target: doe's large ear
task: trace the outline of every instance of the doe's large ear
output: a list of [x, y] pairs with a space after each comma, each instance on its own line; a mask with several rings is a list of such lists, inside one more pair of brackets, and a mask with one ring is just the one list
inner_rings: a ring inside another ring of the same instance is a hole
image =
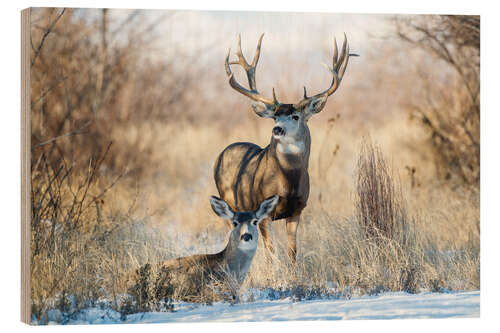
[[324, 94], [317, 97], [313, 97], [309, 103], [309, 104], [305, 106], [305, 114], [307, 119], [308, 119], [313, 115], [320, 112], [324, 107], [326, 104], [328, 98], [328, 94]]
[[272, 118], [274, 114], [274, 110], [272, 109], [268, 106], [262, 103], [258, 103], [260, 102], [256, 103], [252, 103], [251, 105], [255, 113], [259, 116], [265, 118]]
[[217, 197], [211, 195], [210, 200], [211, 206], [215, 213], [220, 217], [227, 220], [232, 220], [234, 216], [234, 212], [233, 211], [227, 203], [223, 200]]
[[279, 200], [279, 195], [275, 195], [262, 201], [257, 211], [256, 212], [256, 217], [260, 220], [264, 218], [268, 217], [275, 208]]

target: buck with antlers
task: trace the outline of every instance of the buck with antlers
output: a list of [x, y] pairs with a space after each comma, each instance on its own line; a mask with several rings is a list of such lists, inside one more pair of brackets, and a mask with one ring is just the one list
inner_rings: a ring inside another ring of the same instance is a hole
[[[311, 140], [310, 133], [307, 123], [310, 118], [323, 109], [329, 96], [335, 92], [340, 84], [348, 64], [349, 56], [349, 47], [345, 36], [339, 57], [336, 40], [334, 40], [333, 66], [329, 69], [333, 77], [330, 87], [326, 90], [313, 96], [308, 97], [304, 86], [304, 98], [296, 104], [285, 104], [278, 101], [273, 87], [273, 99], [266, 98], [258, 92], [255, 77], [257, 64], [259, 60], [263, 33], [259, 39], [253, 60], [250, 65], [244, 57], [241, 48], [241, 36], [239, 36], [237, 53], [238, 61], [229, 62], [230, 49], [225, 61], [225, 69], [229, 79], [229, 83], [233, 89], [255, 101], [252, 105], [254, 112], [260, 117], [273, 119], [275, 123], [269, 145], [264, 148], [249, 142], [237, 142], [226, 147], [218, 157], [214, 167], [214, 177], [220, 196], [236, 210], [254, 210], [263, 199], [276, 194], [280, 197], [279, 203], [271, 217], [260, 223], [260, 228], [266, 248], [273, 252], [271, 241], [268, 232], [268, 224], [270, 220], [285, 219], [288, 238], [288, 254], [292, 262], [296, 262], [296, 236], [301, 213], [306, 206], [309, 194], [309, 180], [308, 169]], [[230, 65], [241, 65], [245, 71], [248, 79], [249, 89], [244, 88], [236, 81]]]

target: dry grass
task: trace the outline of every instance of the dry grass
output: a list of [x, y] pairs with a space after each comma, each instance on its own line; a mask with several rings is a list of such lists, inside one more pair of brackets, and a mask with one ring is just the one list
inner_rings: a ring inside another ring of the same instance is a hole
[[[322, 159], [321, 168], [311, 165], [311, 197], [300, 224], [298, 234], [298, 265], [292, 269], [286, 254], [286, 239], [284, 222], [278, 221], [272, 224], [272, 235], [277, 253], [271, 259], [261, 243], [243, 288], [272, 288], [282, 297], [291, 295], [299, 299], [324, 295], [350, 295], [354, 293], [373, 293], [384, 290], [408, 290], [479, 289], [479, 192], [474, 190], [419, 180], [423, 185], [412, 189], [409, 175], [399, 176], [397, 170], [403, 170], [407, 161], [392, 164], [393, 168], [380, 170], [380, 166], [391, 165], [373, 150], [360, 149], [360, 142], [351, 146], [344, 144], [338, 150], [330, 144], [322, 146], [321, 141], [342, 143], [341, 137], [353, 129], [339, 119], [335, 132], [317, 122], [312, 122], [313, 147], [310, 161]], [[144, 264], [197, 253], [215, 253], [225, 246], [230, 227], [211, 212], [208, 197], [216, 192], [211, 173], [212, 159], [224, 146], [240, 137], [253, 137], [253, 131], [242, 126], [225, 133], [213, 127], [186, 126], [179, 129], [168, 129], [176, 135], [176, 141], [194, 153], [187, 155], [182, 149], [158, 150], [158, 159], [166, 161], [164, 172], [152, 181], [145, 181], [136, 187], [131, 187], [126, 183], [118, 183], [103, 199], [102, 217], [105, 222], [98, 223], [95, 207], [86, 218], [87, 233], [63, 234], [75, 249], [77, 261], [71, 266], [79, 269], [64, 272], [64, 283], [52, 293], [52, 299], [38, 284], [34, 283], [35, 300], [58, 299], [64, 295], [80, 295], [82, 308], [101, 296], [111, 298], [118, 308], [126, 309], [127, 302], [119, 296], [128, 290], [123, 278], [131, 271]], [[381, 209], [393, 209], [374, 213], [380, 223], [385, 223], [387, 216], [393, 216], [391, 236], [367, 237], [355, 185], [361, 174], [356, 172], [359, 161], [373, 161], [374, 156], [383, 163], [371, 165], [375, 170], [363, 175], [376, 184], [381, 181], [392, 190], [392, 197], [387, 197], [385, 192], [370, 194], [381, 195], [378, 200], [391, 200], [392, 205], [383, 204]], [[408, 128], [387, 132], [385, 127], [372, 134], [375, 141], [384, 141], [388, 132], [395, 141], [404, 142]], [[62, 272], [67, 268], [67, 252], [56, 251], [57, 271]], [[272, 124], [265, 124], [256, 142], [264, 145]], [[210, 137], [211, 145], [202, 147], [191, 139], [195, 135]], [[40, 266], [45, 268], [53, 252], [47, 252], [47, 256], [36, 259]], [[47, 284], [58, 276], [54, 273], [44, 272]], [[86, 241], [102, 235], [102, 242]], [[128, 311], [138, 311], [131, 304]], [[100, 279], [86, 278], [97, 275]], [[399, 145], [397, 151], [405, 151]], [[380, 178], [381, 171], [386, 178]]]

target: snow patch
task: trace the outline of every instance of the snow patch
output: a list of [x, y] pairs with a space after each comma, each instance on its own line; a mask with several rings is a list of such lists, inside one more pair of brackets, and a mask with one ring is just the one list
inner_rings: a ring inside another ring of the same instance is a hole
[[[194, 322], [223, 322], [244, 321], [335, 320], [384, 319], [451, 318], [479, 317], [480, 311], [480, 291], [464, 292], [432, 293], [410, 294], [403, 292], [389, 292], [374, 296], [362, 296], [350, 298], [309, 300], [297, 302], [290, 298], [279, 299], [273, 298], [267, 290], [261, 291], [254, 290], [246, 296], [254, 300], [253, 302], [245, 302], [234, 305], [222, 302], [211, 305], [204, 305], [181, 302], [175, 304], [175, 312], [160, 312], [138, 313], [124, 316], [108, 307], [98, 307], [85, 309], [62, 322], [69, 324], [102, 324], [135, 323]], [[60, 323], [63, 316], [57, 309], [48, 314], [49, 324]]]

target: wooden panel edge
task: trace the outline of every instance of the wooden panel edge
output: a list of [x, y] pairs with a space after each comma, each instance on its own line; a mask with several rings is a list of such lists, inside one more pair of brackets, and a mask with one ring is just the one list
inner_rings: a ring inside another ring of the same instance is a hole
[[31, 280], [30, 272], [31, 244], [30, 210], [31, 206], [30, 192], [30, 141], [31, 137], [30, 114], [31, 110], [30, 105], [30, 40], [31, 18], [31, 9], [28, 8], [21, 11], [21, 321], [30, 325], [31, 313], [31, 288], [30, 284]]

